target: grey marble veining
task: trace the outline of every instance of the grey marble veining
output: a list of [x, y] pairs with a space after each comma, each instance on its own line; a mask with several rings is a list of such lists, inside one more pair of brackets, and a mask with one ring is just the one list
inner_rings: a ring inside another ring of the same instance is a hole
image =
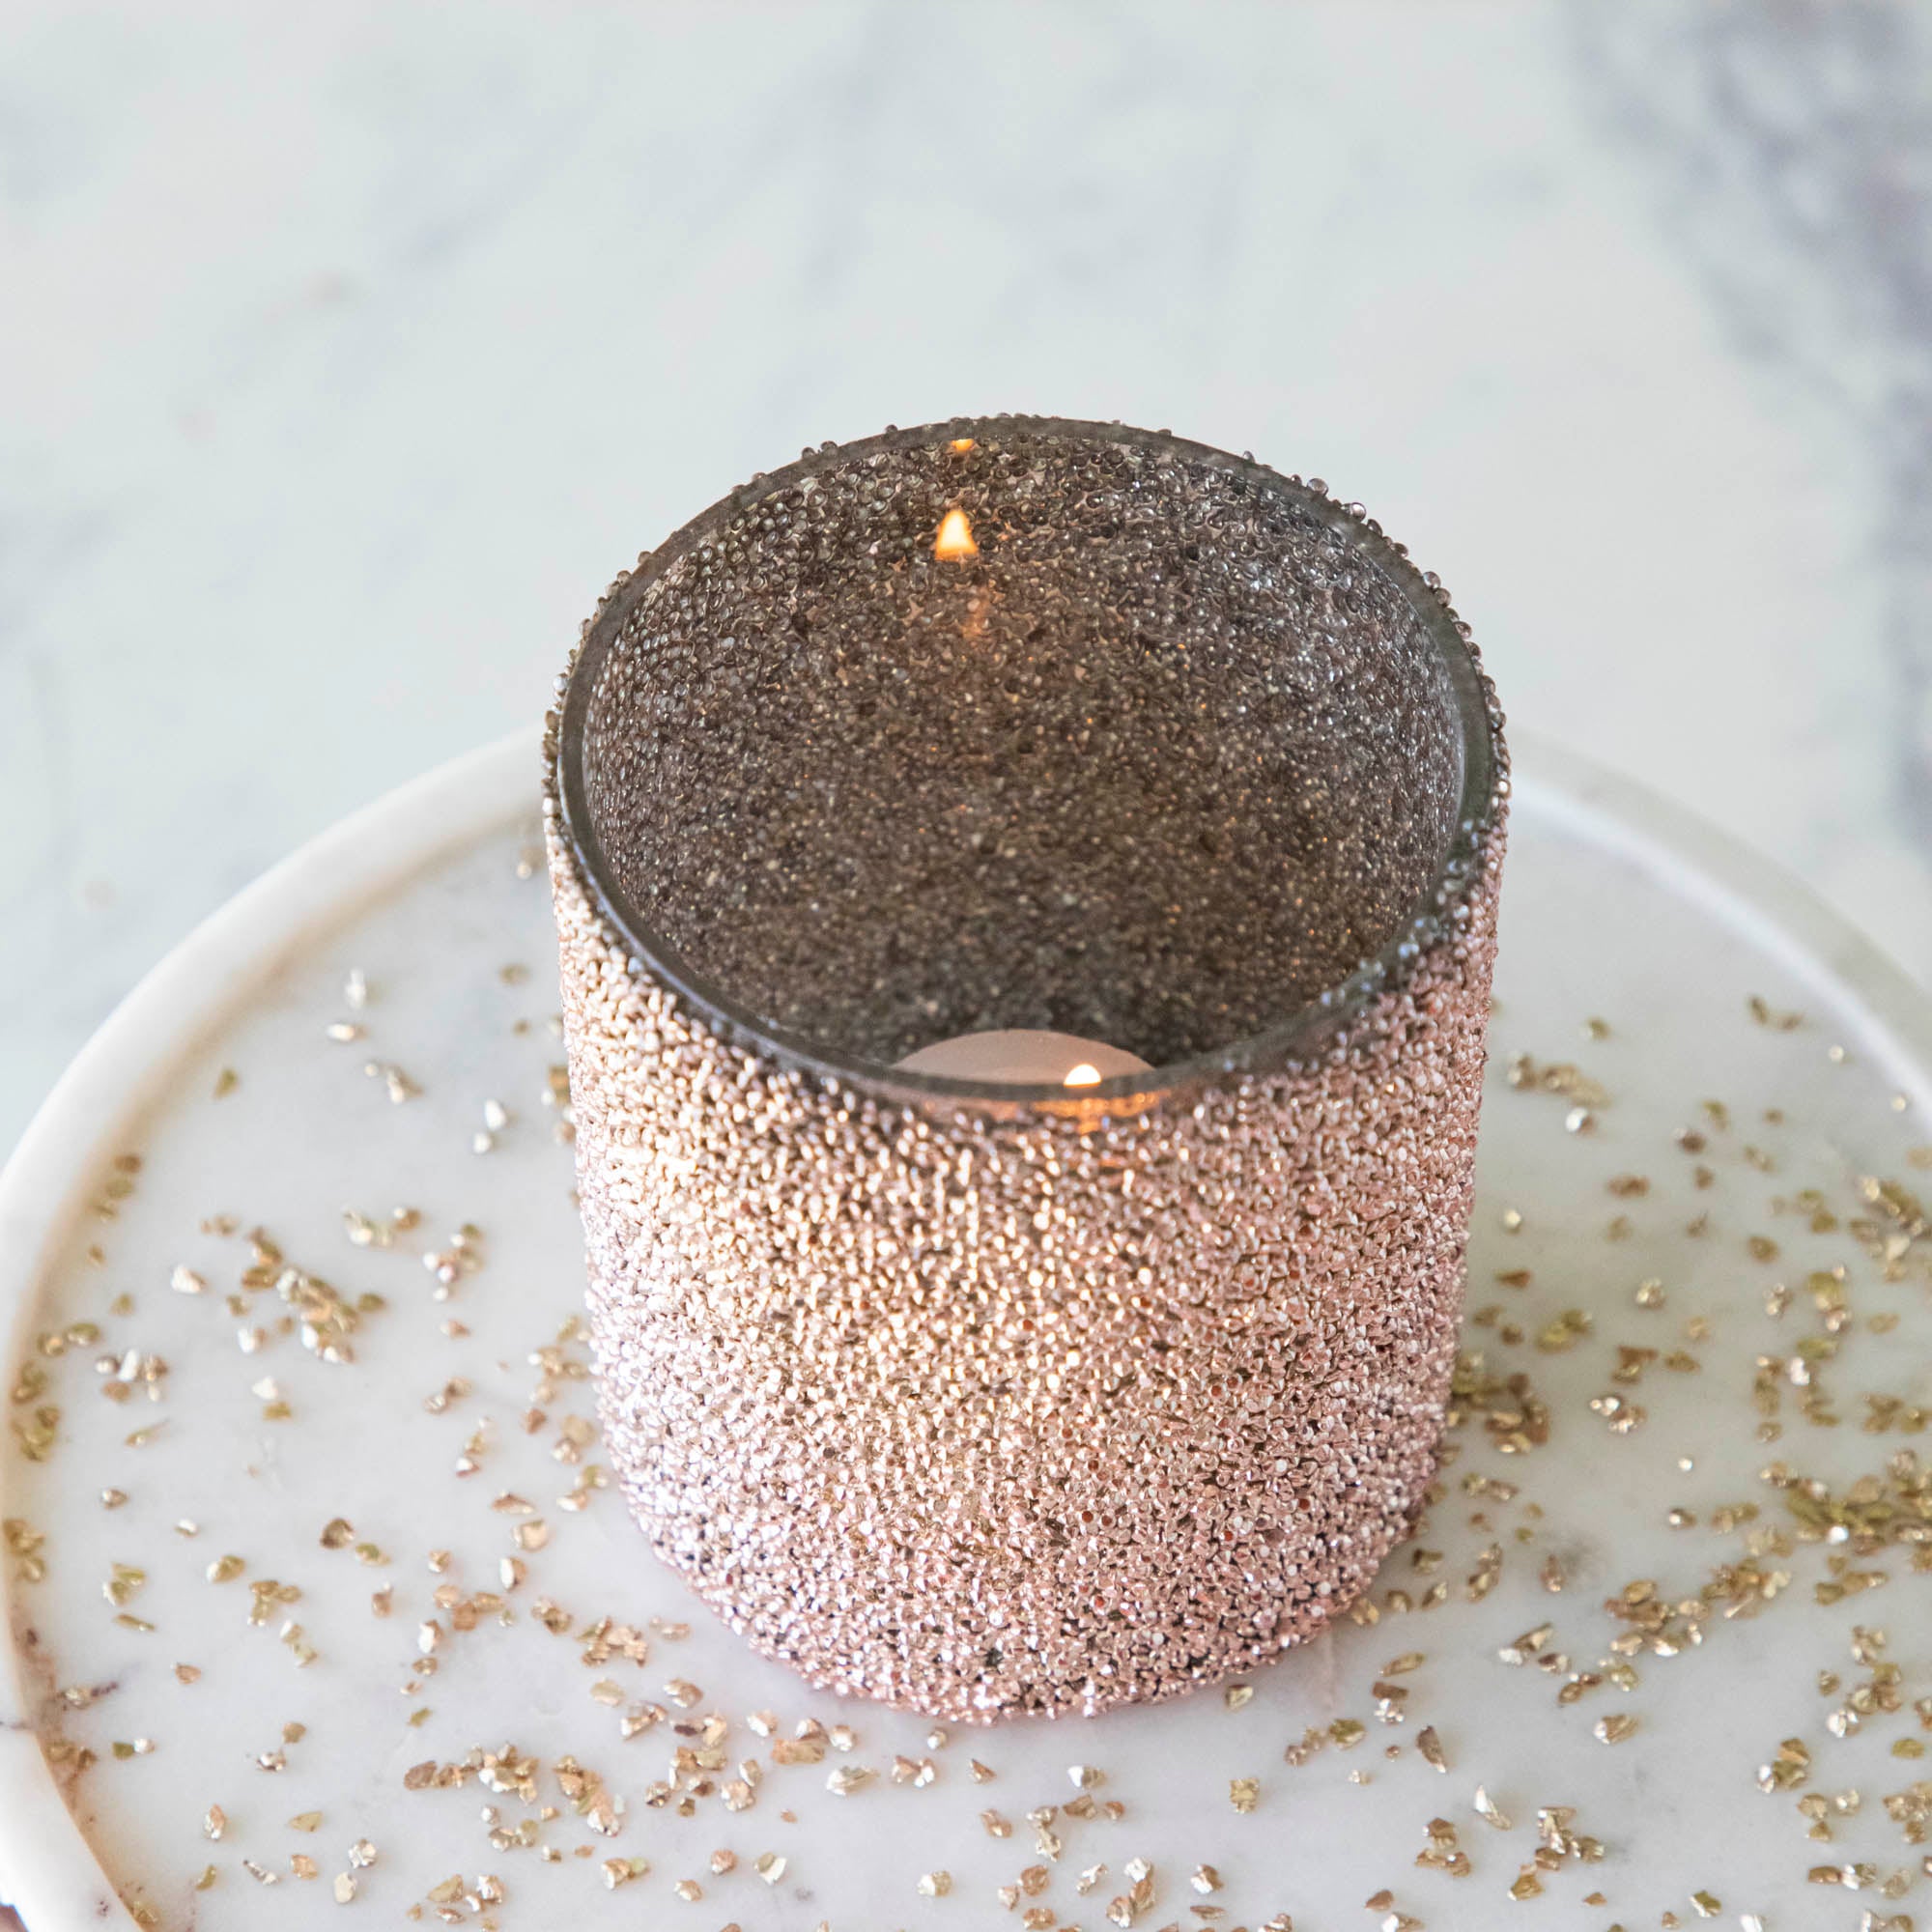
[[[1867, 718], [1861, 741], [1885, 777], [1884, 803], [1921, 859], [1932, 846], [1932, 37], [1923, 12], [1883, 4], [1792, 5], [1736, 9], [1609, 8], [1595, 0], [1578, 14], [1577, 63], [1609, 129], [1643, 156], [1663, 228], [1707, 288], [1738, 353], [1767, 385], [1782, 386], [1849, 438], [1861, 466], [1855, 485], [1878, 595], [1862, 689], [1850, 695]], [[1869, 852], [1820, 853], [1843, 890], [1884, 893], [1889, 882]]]
[[1120, 416], [1252, 450], [1360, 497], [1455, 589], [1515, 715], [1677, 795], [1786, 860], [1923, 976], [1932, 960], [1932, 64], [1923, 24], [1903, 7], [1071, 5], [497, 8], [463, 19], [421, 7], [157, 10], [14, 0], [0, 84], [0, 1146], [113, 1000], [197, 918], [304, 836], [420, 767], [536, 715], [576, 624], [614, 568], [736, 481], [823, 438], [981, 408]]

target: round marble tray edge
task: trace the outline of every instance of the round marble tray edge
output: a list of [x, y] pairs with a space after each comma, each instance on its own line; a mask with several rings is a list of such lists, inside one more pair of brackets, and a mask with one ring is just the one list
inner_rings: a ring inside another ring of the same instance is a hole
[[[533, 734], [520, 731], [446, 762], [352, 813], [299, 847], [202, 922], [138, 982], [88, 1041], [33, 1117], [0, 1175], [0, 1312], [11, 1361], [28, 1347], [39, 1284], [67, 1240], [99, 1179], [99, 1160], [161, 1094], [170, 1073], [309, 940], [497, 824], [537, 808], [538, 749]], [[0, 1568], [0, 1599], [13, 1634], [0, 1673], [0, 1895], [34, 1932], [77, 1932], [82, 1925], [133, 1927], [54, 1783], [40, 1747], [35, 1713], [50, 1687], [29, 1682], [18, 1634], [27, 1613], [8, 1568]]]
[[1853, 991], [1861, 1011], [1861, 1043], [1869, 1054], [1910, 1070], [1909, 1100], [1916, 1115], [1932, 1114], [1932, 996], [1904, 967], [1783, 866], [1690, 809], [1538, 734], [1512, 728], [1511, 741], [1519, 794], [1527, 792], [1548, 817], [1587, 826], [1591, 842], [1690, 883], [1706, 900], [1720, 905], [1727, 923], [1744, 931], [1810, 987]]
[[[161, 1094], [171, 1071], [306, 943], [434, 863], [535, 805], [534, 738], [521, 731], [440, 767], [351, 815], [284, 860], [201, 924], [138, 984], [82, 1050], [37, 1114], [0, 1176], [0, 1310], [16, 1358], [31, 1330], [39, 1284], [61, 1251], [99, 1179], [99, 1161]], [[1894, 962], [1772, 860], [1631, 781], [1520, 729], [1513, 733], [1520, 797], [1642, 867], [1676, 875], [1788, 965], [1802, 982], [1856, 995], [1865, 1050], [1886, 1057], [1907, 1079], [1915, 1106], [1932, 1111], [1932, 1001]], [[35, 1713], [49, 1688], [29, 1681], [17, 1639], [0, 1670], [0, 1893], [35, 1932], [78, 1932], [84, 1926], [134, 1927], [60, 1795], [40, 1748]], [[0, 1568], [0, 1599], [15, 1631], [25, 1612], [7, 1569]]]

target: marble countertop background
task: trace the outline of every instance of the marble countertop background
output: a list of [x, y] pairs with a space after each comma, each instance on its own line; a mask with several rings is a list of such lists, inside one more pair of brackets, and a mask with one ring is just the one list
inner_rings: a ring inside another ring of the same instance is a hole
[[1932, 25], [1904, 6], [1660, 4], [907, 4], [146, 6], [5, 0], [0, 125], [0, 1150], [109, 1007], [191, 923], [304, 837], [429, 764], [538, 716], [576, 627], [614, 570], [734, 483], [819, 440], [981, 409], [1118, 416], [1243, 449], [1359, 497], [1452, 585], [1516, 718], [1650, 781], [1778, 856], [1923, 977], [1932, 977]]

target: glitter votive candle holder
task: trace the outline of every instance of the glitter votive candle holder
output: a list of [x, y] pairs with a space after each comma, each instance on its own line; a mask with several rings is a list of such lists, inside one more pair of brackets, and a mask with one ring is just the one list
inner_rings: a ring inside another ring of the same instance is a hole
[[[1362, 1592], [1421, 1504], [1446, 1415], [1462, 1286], [1509, 781], [1494, 693], [1443, 592], [1356, 507], [1241, 457], [1120, 426], [1000, 416], [826, 446], [734, 492], [617, 580], [583, 631], [547, 736], [548, 824], [604, 1434], [631, 1509], [662, 1557], [754, 1645], [816, 1682], [951, 1719], [1094, 1711], [1210, 1683], [1313, 1634]], [[925, 1075], [895, 1064], [954, 1035], [1045, 1028], [1131, 1051], [1151, 1066], [1078, 1087]]]

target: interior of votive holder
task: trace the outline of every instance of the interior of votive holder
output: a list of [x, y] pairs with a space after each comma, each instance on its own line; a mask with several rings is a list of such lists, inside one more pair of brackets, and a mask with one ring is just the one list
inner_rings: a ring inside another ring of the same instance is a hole
[[[1043, 1028], [1110, 1041], [1163, 1068], [1283, 1040], [1401, 957], [1452, 892], [1492, 801], [1492, 701], [1450, 613], [1404, 555], [1353, 511], [1243, 458], [1122, 426], [1003, 417], [949, 423], [825, 449], [734, 493], [644, 560], [590, 626], [564, 696], [556, 772], [568, 834], [603, 907], [653, 969], [720, 1018], [833, 1066], [881, 1066], [940, 1038], [982, 1029]], [[952, 509], [965, 513], [976, 554], [935, 555], [935, 534]]]

